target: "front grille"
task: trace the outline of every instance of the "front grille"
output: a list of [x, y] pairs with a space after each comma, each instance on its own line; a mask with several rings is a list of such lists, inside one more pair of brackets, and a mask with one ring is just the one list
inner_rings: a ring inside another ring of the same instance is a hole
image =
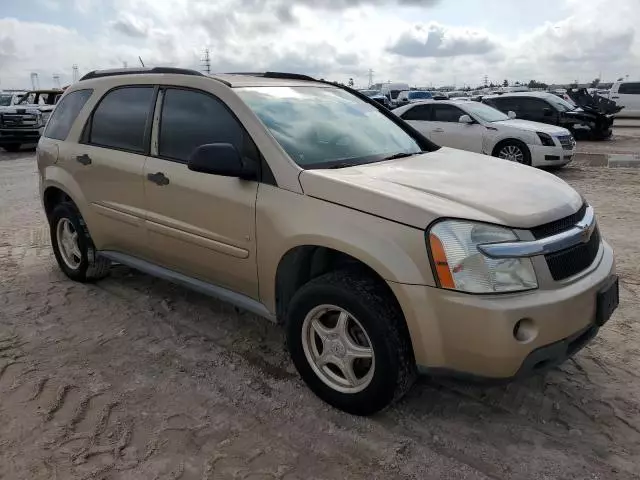
[[564, 150], [572, 150], [574, 147], [575, 143], [573, 138], [570, 134], [565, 136], [559, 136], [557, 137], [561, 144]]
[[3, 127], [8, 128], [27, 128], [36, 126], [38, 123], [38, 116], [31, 114], [21, 114], [5, 113], [0, 116], [0, 123]]
[[532, 228], [531, 231], [535, 239], [539, 239], [554, 235], [567, 230], [573, 227], [581, 220], [582, 220], [586, 212], [587, 205], [583, 204], [577, 212], [567, 217]]
[[559, 252], [545, 255], [546, 261], [553, 279], [557, 281], [565, 279], [574, 275], [588, 268], [592, 264], [596, 257], [600, 246], [600, 235], [597, 226], [588, 241]]

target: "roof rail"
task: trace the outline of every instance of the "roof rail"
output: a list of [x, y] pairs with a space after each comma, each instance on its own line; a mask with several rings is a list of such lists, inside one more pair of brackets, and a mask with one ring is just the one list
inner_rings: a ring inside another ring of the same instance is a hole
[[143, 74], [177, 74], [197, 76], [204, 76], [202, 73], [195, 70], [171, 67], [154, 67], [152, 68], [133, 68], [119, 69], [97, 70], [92, 71], [84, 75], [80, 80], [80, 81], [104, 77], [124, 75]]
[[320, 81], [308, 75], [294, 73], [280, 72], [272, 72], [268, 71], [266, 72], [231, 72], [225, 73], [231, 75], [243, 75], [261, 77], [265, 78], [284, 79], [300, 80], [311, 81]]

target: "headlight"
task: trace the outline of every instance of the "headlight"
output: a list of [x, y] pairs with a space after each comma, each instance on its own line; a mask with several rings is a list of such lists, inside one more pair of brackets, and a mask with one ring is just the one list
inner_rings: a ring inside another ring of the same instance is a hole
[[536, 132], [543, 146], [555, 146], [555, 142], [551, 136], [545, 133], [541, 132]]
[[428, 233], [428, 241], [438, 280], [441, 287], [471, 293], [492, 293], [511, 292], [535, 289], [538, 285], [530, 258], [492, 259], [480, 252], [477, 247], [479, 244], [518, 241], [513, 231], [507, 228], [467, 221], [455, 220], [447, 220], [436, 223]]

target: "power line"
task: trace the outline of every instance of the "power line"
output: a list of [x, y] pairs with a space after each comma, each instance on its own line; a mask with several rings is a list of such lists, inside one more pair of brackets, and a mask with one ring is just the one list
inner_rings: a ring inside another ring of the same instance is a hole
[[211, 71], [211, 66], [209, 50], [208, 48], [205, 48], [204, 53], [202, 59], [202, 72], [208, 74], [206, 75], [210, 75]]

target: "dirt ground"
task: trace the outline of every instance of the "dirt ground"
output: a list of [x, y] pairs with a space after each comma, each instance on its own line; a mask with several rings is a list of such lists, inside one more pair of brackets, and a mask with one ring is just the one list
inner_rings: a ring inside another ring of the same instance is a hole
[[631, 479], [640, 476], [640, 185], [640, 170], [612, 169], [576, 164], [557, 172], [594, 204], [604, 237], [615, 247], [621, 283], [621, 307], [592, 344], [563, 366], [543, 376], [500, 387], [477, 386], [451, 381], [421, 379], [404, 400], [374, 418], [357, 418], [329, 408], [307, 390], [295, 372], [285, 351], [283, 332], [273, 324], [206, 297], [122, 267], [115, 268], [111, 277], [92, 286], [70, 282], [58, 269], [51, 253], [48, 232], [37, 194], [36, 166], [32, 151], [19, 154], [0, 153], [0, 479], [150, 479], [154, 480], [257, 479]]

